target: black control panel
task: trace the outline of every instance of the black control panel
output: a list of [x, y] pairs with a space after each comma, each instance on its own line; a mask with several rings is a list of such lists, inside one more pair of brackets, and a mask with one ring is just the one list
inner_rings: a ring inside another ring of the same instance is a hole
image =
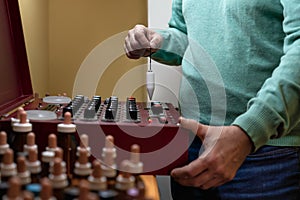
[[[63, 108], [63, 116], [65, 112], [70, 112], [74, 120], [87, 121], [115, 122], [134, 123], [150, 123], [154, 120], [162, 124], [177, 124], [178, 120], [178, 111], [172, 104], [155, 101], [146, 103], [144, 102], [137, 102], [135, 97], [128, 97], [125, 102], [119, 101], [118, 97], [114, 96], [109, 97], [102, 101], [101, 96], [94, 96], [90, 99], [82, 95], [77, 95], [70, 103]], [[176, 113], [176, 117], [174, 117], [174, 113]]]

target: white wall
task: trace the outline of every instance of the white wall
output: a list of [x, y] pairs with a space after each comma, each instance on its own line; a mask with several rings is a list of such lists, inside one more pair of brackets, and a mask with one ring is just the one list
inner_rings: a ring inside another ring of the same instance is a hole
[[[178, 106], [177, 100], [178, 96], [179, 85], [181, 77], [181, 67], [168, 67], [170, 66], [160, 64], [152, 60], [152, 69], [155, 74], [155, 79], [156, 85], [155, 90], [153, 96], [153, 100], [172, 103], [176, 106]], [[168, 22], [171, 16], [172, 0], [148, 0], [148, 24], [149, 28], [158, 29], [168, 28]]]

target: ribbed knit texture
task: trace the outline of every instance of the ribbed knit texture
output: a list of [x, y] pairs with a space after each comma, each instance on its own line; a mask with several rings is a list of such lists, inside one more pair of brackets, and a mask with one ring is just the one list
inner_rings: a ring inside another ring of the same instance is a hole
[[205, 124], [218, 125], [237, 125], [246, 131], [254, 143], [256, 149], [266, 144], [281, 146], [300, 146], [300, 51], [300, 0], [182, 0], [173, 0], [173, 8], [172, 17], [169, 23], [170, 28], [160, 32], [164, 38], [162, 49], [153, 55], [156, 60], [172, 65], [182, 65], [183, 71], [183, 79], [181, 86], [179, 100], [183, 116], [196, 119]]

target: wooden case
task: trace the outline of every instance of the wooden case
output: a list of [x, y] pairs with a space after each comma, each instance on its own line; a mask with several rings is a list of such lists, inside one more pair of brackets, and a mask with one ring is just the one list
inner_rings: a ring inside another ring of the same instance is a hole
[[19, 8], [17, 0], [0, 0], [0, 69], [1, 70], [0, 77], [1, 82], [0, 87], [0, 116], [4, 115], [18, 106], [28, 101], [33, 98], [33, 94], [27, 58], [22, 27]]
[[[26, 110], [38, 109], [42, 99], [35, 99], [32, 88], [23, 33], [18, 0], [0, 0], [0, 69], [3, 73], [0, 73], [0, 131], [7, 131], [9, 137], [12, 132], [11, 123], [11, 117], [17, 116], [15, 111], [20, 105]], [[132, 125], [125, 123], [120, 124], [108, 123], [93, 123], [77, 122], [78, 127], [77, 131], [83, 132], [92, 136], [91, 142], [94, 148], [98, 149], [94, 151], [101, 156], [101, 149], [104, 144], [103, 137], [97, 138], [97, 135], [102, 134], [106, 135], [110, 134], [115, 137], [115, 143], [118, 148], [122, 150], [130, 151], [130, 146], [137, 143], [141, 145], [141, 151], [147, 155], [151, 152], [157, 151], [173, 142], [173, 138], [177, 137], [177, 141], [173, 144], [173, 148], [167, 150], [168, 154], [177, 153], [176, 151], [184, 149], [182, 155], [178, 153], [178, 159], [164, 167], [153, 171], [148, 171], [145, 173], [156, 174], [169, 174], [172, 168], [185, 164], [187, 160], [187, 149], [189, 141], [188, 131], [174, 125], [162, 125], [153, 123], [152, 125], [142, 124], [138, 128], [136, 124]], [[36, 141], [38, 145], [39, 155], [44, 150], [47, 145], [49, 134], [57, 132], [57, 124], [62, 123], [61, 119], [46, 121], [30, 121], [33, 127], [33, 131], [36, 135]], [[145, 136], [141, 138], [127, 135], [124, 130], [134, 131], [138, 130], [142, 126], [146, 127], [143, 134], [152, 134], [151, 130], [161, 129], [158, 134], [150, 137]], [[165, 159], [169, 159], [170, 155], [165, 155], [156, 153], [154, 157], [147, 158], [147, 165], [154, 165], [160, 162], [164, 162]], [[177, 119], [179, 115], [174, 108], [173, 111]], [[9, 141], [11, 142], [10, 136]], [[118, 158], [123, 159], [123, 157]]]

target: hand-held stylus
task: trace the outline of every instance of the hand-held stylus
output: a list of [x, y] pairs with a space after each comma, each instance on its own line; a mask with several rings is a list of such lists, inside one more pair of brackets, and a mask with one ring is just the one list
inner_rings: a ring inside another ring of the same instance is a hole
[[152, 100], [153, 92], [154, 94], [155, 84], [155, 75], [153, 71], [152, 70], [151, 64], [152, 60], [151, 56], [152, 52], [151, 51], [151, 47], [150, 49], [150, 54], [149, 58], [150, 58], [149, 64], [149, 68], [147, 72], [146, 80], [147, 84], [147, 90], [150, 101]]

